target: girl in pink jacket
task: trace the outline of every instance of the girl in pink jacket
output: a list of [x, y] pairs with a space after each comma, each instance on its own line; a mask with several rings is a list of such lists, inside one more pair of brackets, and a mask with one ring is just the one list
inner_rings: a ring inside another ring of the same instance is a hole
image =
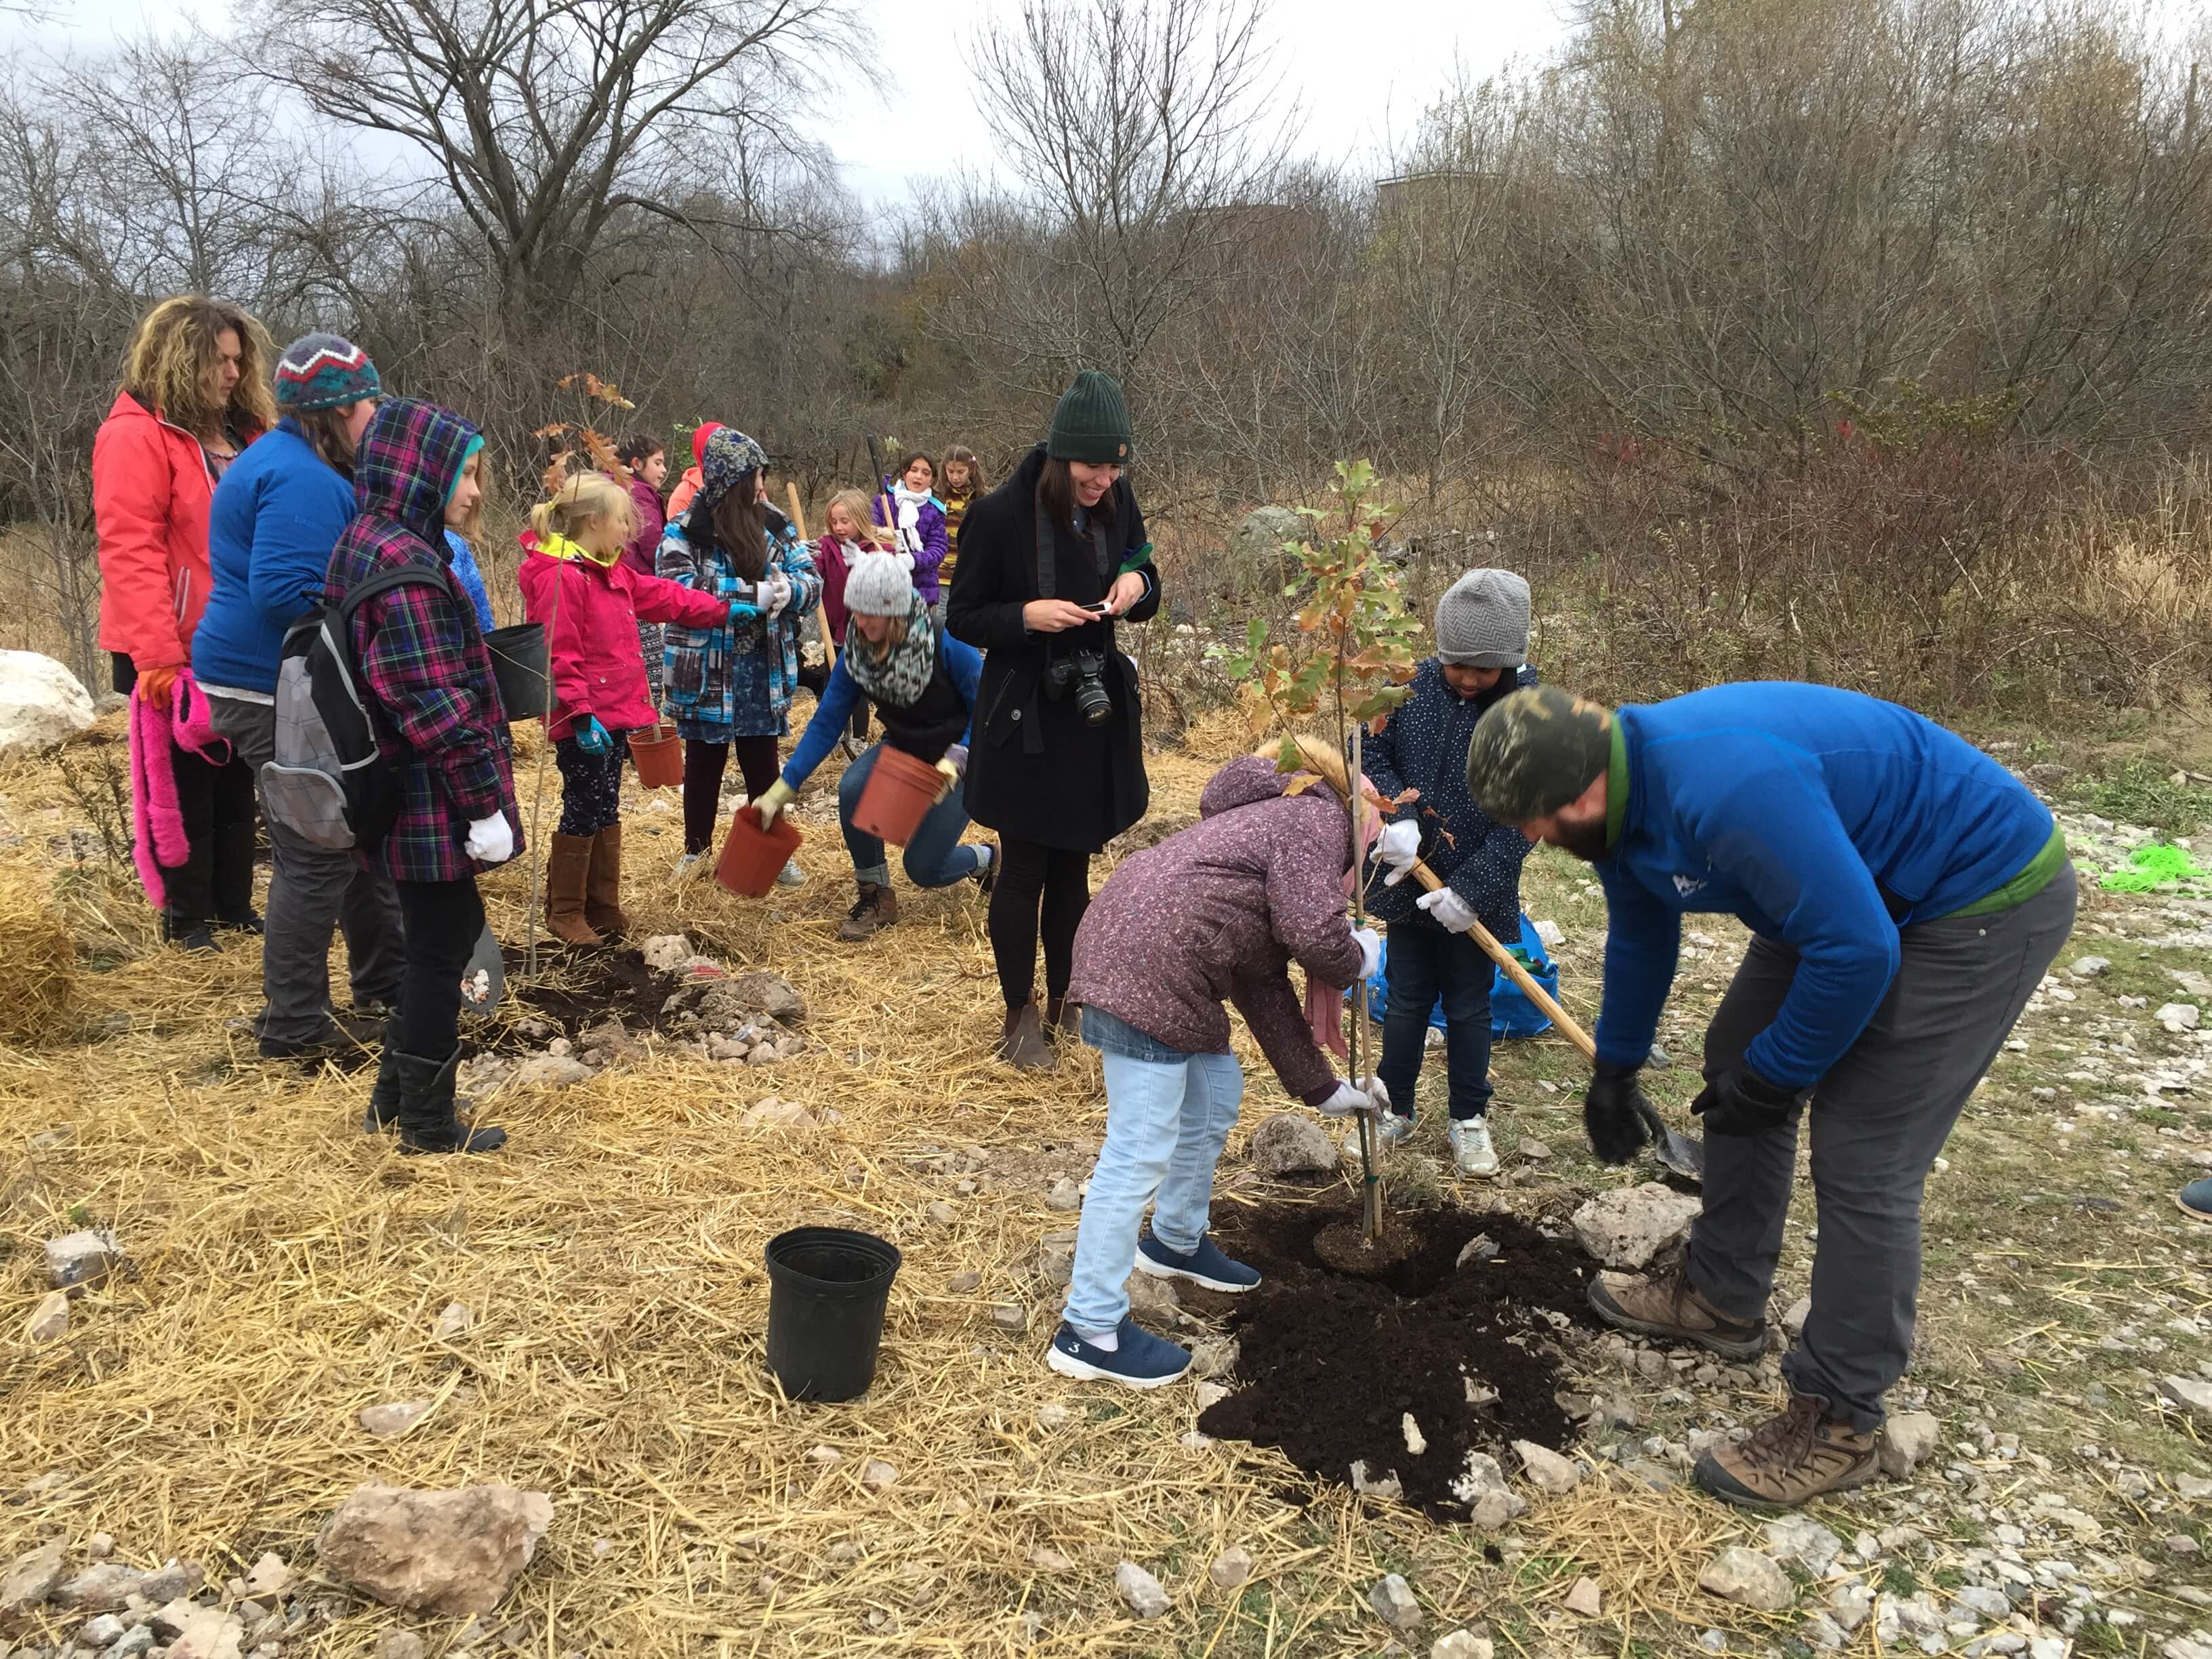
[[635, 569], [622, 558], [634, 528], [635, 508], [625, 486], [592, 471], [576, 475], [531, 514], [536, 539], [518, 574], [528, 619], [546, 626], [554, 704], [546, 725], [563, 782], [562, 813], [548, 860], [548, 928], [563, 943], [592, 946], [628, 930], [620, 903], [620, 784], [629, 732], [658, 723], [639, 641], [639, 620], [714, 629], [726, 623], [729, 603]]

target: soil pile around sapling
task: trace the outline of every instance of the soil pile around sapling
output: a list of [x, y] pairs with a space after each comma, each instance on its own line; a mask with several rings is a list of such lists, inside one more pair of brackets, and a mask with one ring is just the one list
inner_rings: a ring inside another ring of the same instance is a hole
[[[486, 1047], [498, 1053], [526, 1052], [543, 1047], [547, 1036], [556, 1035], [576, 1038], [614, 1012], [631, 1033], [665, 1030], [677, 1015], [669, 1001], [684, 983], [677, 975], [647, 967], [641, 951], [634, 948], [571, 951], [551, 948], [541, 949], [539, 982], [529, 986], [520, 983], [526, 969], [526, 951], [511, 947], [502, 952], [516, 1015]], [[541, 1032], [529, 1029], [532, 1017], [554, 1030]]]
[[[1419, 1240], [1405, 1258], [1375, 1278], [1352, 1278], [1327, 1266], [1313, 1248], [1322, 1230], [1358, 1216], [1356, 1207], [1298, 1205], [1217, 1216], [1220, 1246], [1263, 1274], [1262, 1285], [1237, 1300], [1228, 1319], [1240, 1348], [1231, 1394], [1200, 1414], [1202, 1432], [1275, 1448], [1315, 1479], [1348, 1485], [1355, 1461], [1373, 1481], [1395, 1474], [1407, 1504], [1441, 1521], [1465, 1517], [1466, 1505], [1451, 1493], [1470, 1449], [1507, 1459], [1516, 1438], [1561, 1449], [1574, 1427], [1555, 1397], [1562, 1384], [1556, 1337], [1564, 1322], [1594, 1326], [1585, 1297], [1592, 1266], [1571, 1240], [1553, 1240], [1519, 1217], [1442, 1210], [1395, 1213], [1388, 1223]], [[1496, 1256], [1455, 1266], [1463, 1249], [1480, 1234], [1499, 1246]], [[1410, 1413], [1426, 1445], [1411, 1453], [1402, 1423]], [[1473, 1404], [1469, 1389], [1496, 1397]]]

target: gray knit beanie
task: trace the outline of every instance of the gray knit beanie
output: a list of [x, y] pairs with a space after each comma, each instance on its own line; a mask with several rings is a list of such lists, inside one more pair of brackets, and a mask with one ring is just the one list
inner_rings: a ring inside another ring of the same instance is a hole
[[912, 581], [912, 557], [905, 553], [864, 552], [853, 562], [848, 574], [842, 600], [848, 612], [875, 617], [906, 617], [916, 595]]
[[1484, 568], [1469, 571], [1453, 584], [1439, 603], [1436, 623], [1437, 653], [1444, 664], [1483, 668], [1516, 668], [1526, 661], [1529, 629], [1530, 591], [1527, 581], [1516, 574], [1502, 569]]

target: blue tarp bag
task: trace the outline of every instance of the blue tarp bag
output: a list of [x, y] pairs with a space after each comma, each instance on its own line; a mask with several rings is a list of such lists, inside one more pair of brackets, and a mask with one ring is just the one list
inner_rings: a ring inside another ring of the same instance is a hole
[[[1492, 991], [1492, 1037], [1534, 1037], [1551, 1030], [1552, 1023], [1502, 969], [1495, 969]], [[1517, 950], [1532, 977], [1556, 1000], [1559, 979], [1557, 964], [1552, 961], [1530, 919], [1523, 912]], [[1382, 964], [1369, 982], [1368, 994], [1371, 1015], [1378, 1020], [1388, 1002], [1389, 946], [1386, 938]], [[1440, 1000], [1430, 1016], [1430, 1024], [1441, 1030], [1445, 1023]]]

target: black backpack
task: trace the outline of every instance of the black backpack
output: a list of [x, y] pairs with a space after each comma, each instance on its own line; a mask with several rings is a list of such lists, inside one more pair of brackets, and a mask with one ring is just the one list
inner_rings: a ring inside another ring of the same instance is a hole
[[451, 586], [441, 574], [424, 567], [402, 566], [379, 569], [333, 605], [326, 604], [287, 629], [281, 651], [275, 692], [274, 758], [260, 769], [263, 797], [267, 814], [317, 847], [332, 850], [372, 850], [382, 842], [403, 809], [403, 789], [398, 772], [380, 752], [351, 645], [350, 627], [354, 613], [364, 602], [410, 582]]

